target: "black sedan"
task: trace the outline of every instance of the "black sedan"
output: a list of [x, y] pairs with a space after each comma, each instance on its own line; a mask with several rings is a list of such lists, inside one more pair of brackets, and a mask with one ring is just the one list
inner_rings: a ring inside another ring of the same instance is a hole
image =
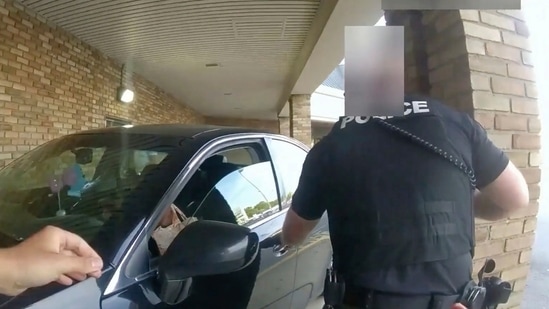
[[[325, 216], [305, 243], [297, 249], [278, 246], [276, 240], [299, 179], [302, 166], [308, 150], [306, 146], [288, 137], [247, 129], [206, 126], [164, 125], [144, 125], [100, 129], [64, 136], [34, 149], [0, 171], [0, 247], [12, 246], [47, 225], [57, 226], [82, 236], [98, 251], [106, 263], [100, 279], [88, 279], [69, 287], [52, 284], [43, 288], [31, 289], [15, 298], [0, 296], [0, 308], [134, 308], [258, 308], [304, 309], [308, 303], [322, 294], [325, 270], [331, 259], [331, 248]], [[186, 216], [198, 220], [182, 230], [162, 256], [152, 235], [167, 210], [175, 206]]]

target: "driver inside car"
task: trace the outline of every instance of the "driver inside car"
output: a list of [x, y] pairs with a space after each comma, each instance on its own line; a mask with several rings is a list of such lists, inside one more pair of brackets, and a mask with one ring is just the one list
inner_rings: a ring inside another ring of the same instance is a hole
[[175, 238], [181, 230], [182, 230], [188, 225], [196, 221], [196, 218], [193, 217], [187, 218], [179, 208], [173, 204], [164, 212], [161, 220], [159, 224], [153, 233], [152, 237], [155, 241], [159, 251], [159, 255], [163, 255], [171, 243]]
[[[246, 309], [250, 300], [259, 270], [260, 262], [260, 253], [256, 259], [246, 268], [233, 273], [196, 277], [192, 278], [192, 283], [188, 298], [178, 305], [171, 305], [163, 304], [156, 308], [188, 308], [215, 309], [219, 308]], [[223, 195], [214, 187], [221, 179], [235, 170], [226, 168], [228, 165], [216, 163], [223, 163], [218, 156], [214, 156], [205, 161], [173, 203], [188, 218], [197, 218], [201, 220], [211, 220], [237, 224], [237, 220]], [[173, 214], [165, 214], [164, 223], [168, 223], [172, 218]], [[216, 291], [216, 295], [212, 298], [212, 291]]]

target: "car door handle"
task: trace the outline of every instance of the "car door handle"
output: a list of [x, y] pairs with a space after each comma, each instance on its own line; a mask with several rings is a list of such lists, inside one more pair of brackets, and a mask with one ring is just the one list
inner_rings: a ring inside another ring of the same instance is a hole
[[272, 234], [262, 242], [262, 248], [267, 248], [272, 247], [273, 253], [274, 256], [279, 257], [285, 255], [290, 251], [292, 247], [290, 246], [286, 246], [281, 244], [281, 236], [282, 230], [280, 229]]
[[280, 243], [281, 239], [281, 230], [278, 230], [278, 231], [271, 234], [262, 241], [260, 246], [261, 246], [262, 249], [270, 248], [274, 248], [276, 246], [282, 244]]
[[291, 248], [290, 246], [285, 246], [280, 244], [278, 245], [273, 246], [273, 253], [276, 257], [280, 257], [285, 255], [289, 252]]

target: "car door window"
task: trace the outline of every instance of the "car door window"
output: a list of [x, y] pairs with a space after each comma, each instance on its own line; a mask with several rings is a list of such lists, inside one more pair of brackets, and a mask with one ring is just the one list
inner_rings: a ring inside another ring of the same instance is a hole
[[[240, 148], [233, 151], [220, 152], [208, 159], [201, 167], [202, 179], [209, 184], [208, 189], [202, 200], [196, 202], [196, 206], [192, 214], [199, 219], [226, 221], [237, 223], [244, 226], [249, 226], [279, 211], [278, 193], [271, 163], [270, 161], [258, 162], [258, 156], [246, 149]], [[246, 165], [246, 161], [252, 163]]]
[[270, 140], [269, 147], [274, 164], [276, 168], [277, 179], [278, 179], [281, 189], [281, 203], [282, 209], [288, 208], [290, 206], [292, 197], [298, 185], [304, 161], [307, 155], [307, 152], [301, 148], [289, 142], [278, 140]]

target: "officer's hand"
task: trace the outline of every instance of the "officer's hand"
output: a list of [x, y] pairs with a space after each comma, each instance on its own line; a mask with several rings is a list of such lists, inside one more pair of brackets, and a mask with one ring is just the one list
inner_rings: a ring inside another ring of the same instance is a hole
[[454, 304], [451, 308], [452, 309], [467, 309], [464, 305], [457, 303], [458, 304]]
[[260, 246], [262, 249], [276, 247], [274, 246], [281, 245], [281, 236], [282, 235], [278, 234], [267, 238], [261, 242]]
[[1, 270], [0, 283], [0, 293], [8, 295], [16, 295], [32, 287], [42, 286], [55, 281], [64, 285], [70, 285], [75, 280], [83, 280], [90, 276], [98, 278], [101, 274], [103, 263], [99, 255], [81, 238], [77, 235], [55, 227], [48, 226], [16, 246], [0, 251], [0, 267], [5, 268]]

